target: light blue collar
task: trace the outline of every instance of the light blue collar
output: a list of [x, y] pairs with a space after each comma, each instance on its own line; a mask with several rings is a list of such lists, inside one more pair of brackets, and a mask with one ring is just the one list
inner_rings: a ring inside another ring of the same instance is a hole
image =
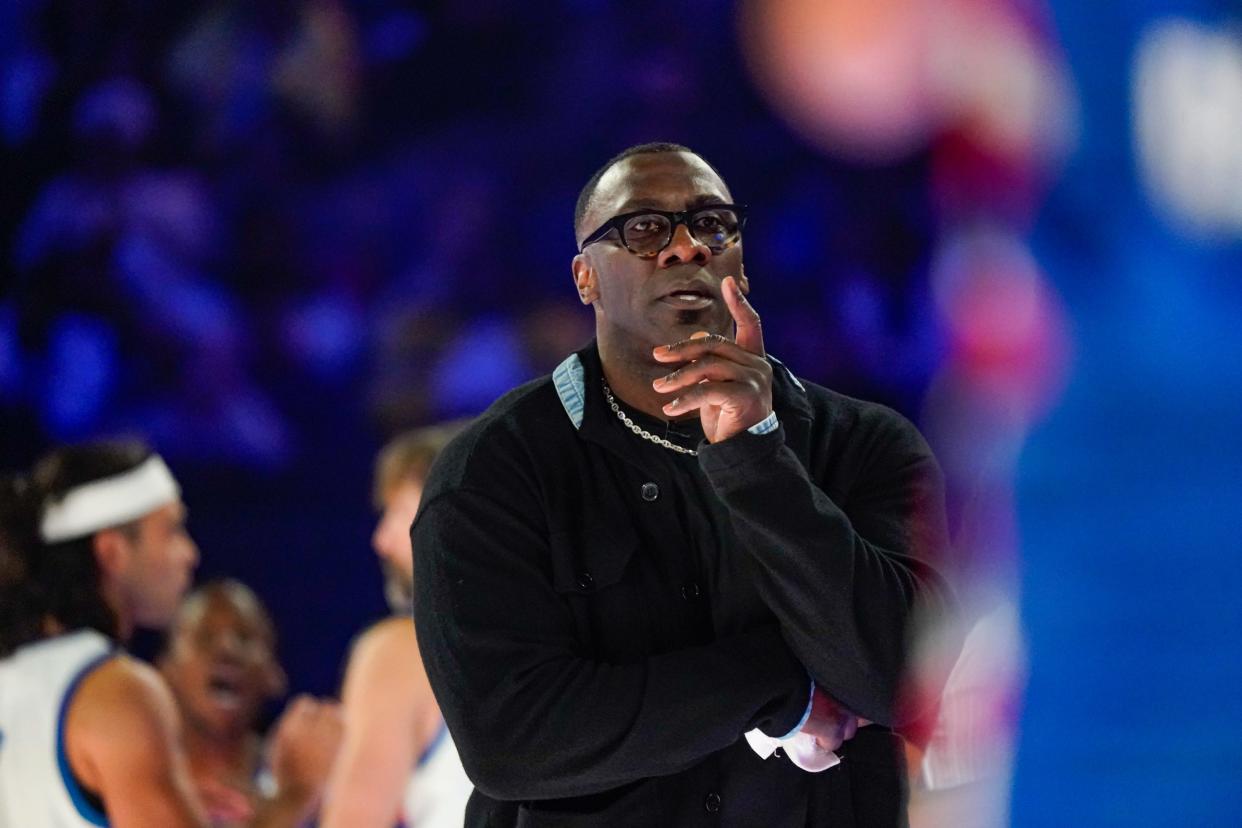
[[553, 382], [561, 402], [575, 429], [580, 429], [583, 421], [585, 406], [585, 370], [578, 354], [574, 353], [565, 359], [552, 373]]
[[[585, 409], [585, 371], [579, 354], [573, 352], [553, 371], [552, 379], [562, 405], [575, 429], [580, 429], [583, 421]], [[806, 389], [793, 373], [782, 363], [774, 357], [768, 355], [769, 360], [784, 371], [795, 386], [805, 393]]]

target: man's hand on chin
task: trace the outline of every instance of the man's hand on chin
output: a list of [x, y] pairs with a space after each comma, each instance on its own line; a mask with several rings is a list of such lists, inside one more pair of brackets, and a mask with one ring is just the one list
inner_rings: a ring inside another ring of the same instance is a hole
[[736, 326], [736, 342], [721, 335], [699, 331], [689, 338], [653, 350], [654, 359], [662, 363], [683, 363], [680, 367], [653, 382], [653, 388], [660, 393], [677, 396], [663, 407], [665, 415], [674, 416], [698, 410], [707, 441], [714, 443], [727, 439], [764, 420], [772, 411], [772, 370], [765, 357], [760, 317], [743, 295], [735, 277], [726, 277], [722, 285], [723, 296]]

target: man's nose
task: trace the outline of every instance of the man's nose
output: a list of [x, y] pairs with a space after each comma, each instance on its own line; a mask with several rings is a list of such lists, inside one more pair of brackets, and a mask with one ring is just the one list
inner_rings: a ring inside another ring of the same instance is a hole
[[679, 223], [674, 227], [672, 238], [667, 247], [658, 254], [658, 263], [660, 267], [665, 268], [688, 263], [703, 265], [711, 258], [711, 249], [695, 238], [685, 223]]
[[386, 551], [390, 544], [389, 538], [390, 530], [387, 521], [381, 521], [376, 525], [371, 538], [371, 543], [373, 551], [381, 558], [385, 557]]

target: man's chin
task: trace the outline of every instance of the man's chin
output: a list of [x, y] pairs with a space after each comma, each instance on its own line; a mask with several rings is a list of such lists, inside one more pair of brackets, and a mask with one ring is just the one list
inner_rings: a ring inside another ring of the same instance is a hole
[[394, 569], [387, 568], [384, 589], [385, 598], [391, 611], [396, 614], [407, 615], [412, 612], [413, 598], [413, 586], [412, 582], [404, 578]]
[[661, 306], [657, 319], [653, 320], [658, 327], [666, 331], [670, 342], [688, 337], [691, 333], [701, 330], [730, 336], [733, 329], [731, 317], [721, 303], [714, 303], [710, 306], [703, 308], [678, 308], [665, 305]]

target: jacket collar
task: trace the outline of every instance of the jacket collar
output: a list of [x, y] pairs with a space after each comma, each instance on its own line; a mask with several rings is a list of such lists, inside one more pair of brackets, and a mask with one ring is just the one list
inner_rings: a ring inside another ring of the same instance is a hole
[[[603, 374], [596, 343], [593, 339], [586, 347], [570, 355], [553, 371], [552, 381], [567, 417], [581, 436], [625, 453], [624, 432], [610, 426], [611, 413], [604, 402], [601, 386]], [[811, 410], [806, 388], [786, 366], [774, 357], [767, 355], [773, 367], [773, 406], [787, 433], [786, 443], [806, 462], [809, 457]]]

